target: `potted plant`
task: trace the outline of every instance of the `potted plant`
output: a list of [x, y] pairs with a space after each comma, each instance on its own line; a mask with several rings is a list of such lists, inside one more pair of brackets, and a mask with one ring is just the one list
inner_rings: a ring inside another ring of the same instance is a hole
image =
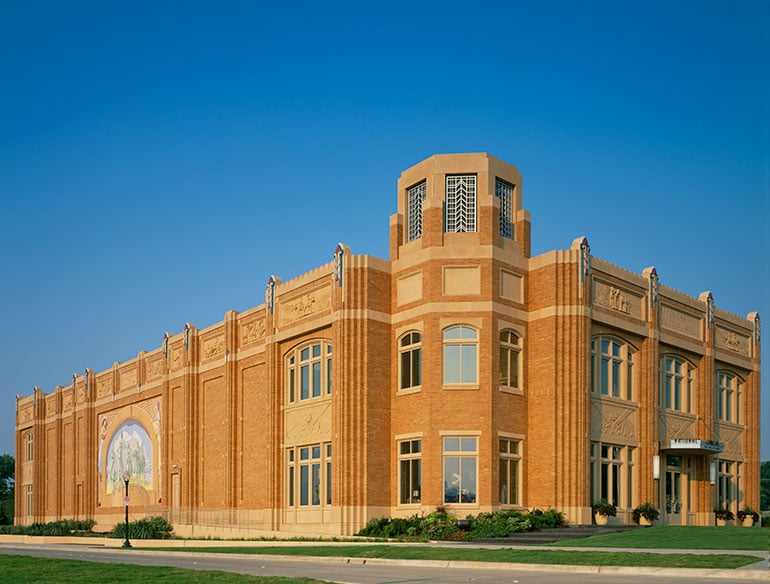
[[592, 504], [592, 510], [594, 514], [595, 523], [598, 525], [607, 525], [610, 516], [616, 516], [617, 512], [616, 506], [608, 501], [605, 497]]
[[633, 509], [632, 514], [633, 520], [641, 525], [651, 525], [653, 521], [658, 519], [660, 511], [649, 502], [646, 502]]
[[727, 507], [721, 507], [714, 510], [717, 526], [723, 526], [727, 525], [727, 523], [735, 518], [734, 514]]
[[744, 509], [738, 511], [737, 514], [738, 519], [741, 521], [742, 526], [747, 527], [752, 527], [759, 519], [759, 514], [747, 505]]

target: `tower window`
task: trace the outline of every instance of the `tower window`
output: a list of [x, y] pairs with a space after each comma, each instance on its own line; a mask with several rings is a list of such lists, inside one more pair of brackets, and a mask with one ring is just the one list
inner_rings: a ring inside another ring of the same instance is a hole
[[422, 236], [422, 214], [423, 202], [426, 196], [426, 182], [424, 181], [412, 187], [407, 192], [407, 209], [408, 217], [407, 242], [412, 241]]
[[476, 232], [476, 175], [452, 175], [446, 177], [446, 232]]

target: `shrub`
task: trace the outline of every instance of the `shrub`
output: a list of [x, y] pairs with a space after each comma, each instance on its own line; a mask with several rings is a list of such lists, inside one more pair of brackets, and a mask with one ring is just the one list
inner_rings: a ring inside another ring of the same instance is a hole
[[[173, 530], [173, 526], [166, 521], [163, 517], [156, 516], [156, 517], [140, 519], [129, 523], [129, 539], [169, 539]], [[125, 523], [118, 523], [110, 533], [110, 537], [125, 539]]]
[[483, 538], [506, 537], [514, 533], [524, 531], [531, 529], [531, 522], [521, 513], [517, 511], [501, 511], [493, 513], [481, 513], [475, 517], [467, 516], [471, 523], [471, 527], [466, 538], [473, 539]]
[[525, 517], [530, 521], [532, 530], [551, 529], [561, 527], [566, 523], [564, 515], [560, 512], [554, 509], [550, 509], [543, 511], [539, 509], [535, 509]]

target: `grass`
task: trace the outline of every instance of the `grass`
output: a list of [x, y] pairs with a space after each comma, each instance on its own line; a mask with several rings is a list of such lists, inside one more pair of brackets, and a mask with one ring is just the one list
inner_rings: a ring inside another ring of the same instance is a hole
[[[195, 552], [267, 555], [366, 558], [379, 558], [394, 559], [493, 562], [536, 564], [583, 565], [598, 566], [634, 566], [688, 568], [712, 568], [733, 569], [756, 562], [757, 558], [744, 555], [712, 554], [701, 555], [689, 554], [664, 554], [640, 552], [621, 552], [542, 550], [495, 549], [397, 545], [362, 545], [280, 547], [276, 546], [217, 548], [194, 548]], [[189, 548], [183, 551], [193, 551]]]
[[202, 571], [160, 566], [145, 566], [122, 564], [108, 564], [76, 560], [64, 560], [0, 554], [0, 571], [3, 581], [19, 584], [48, 584], [52, 582], [59, 584], [79, 584], [83, 582], [98, 582], [102, 584], [146, 584], [150, 582], [164, 584], [188, 584], [192, 582], [204, 581], [208, 584], [330, 584], [316, 579], [254, 576], [216, 571]]
[[592, 536], [588, 538], [558, 542], [549, 545], [558, 546], [581, 547], [647, 548], [690, 550], [742, 550], [767, 551], [770, 544], [770, 530], [757, 528], [692, 526], [658, 526], [648, 528], [631, 530], [612, 534]]

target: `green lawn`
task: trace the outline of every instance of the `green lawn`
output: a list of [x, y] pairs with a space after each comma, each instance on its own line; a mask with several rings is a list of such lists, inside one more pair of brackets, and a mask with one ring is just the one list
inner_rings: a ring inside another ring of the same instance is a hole
[[588, 551], [536, 550], [461, 548], [452, 548], [429, 546], [393, 545], [359, 545], [282, 547], [278, 546], [252, 547], [168, 549], [172, 551], [254, 554], [261, 555], [293, 555], [326, 557], [376, 558], [419, 560], [438, 560], [546, 564], [608, 566], [631, 566], [693, 568], [736, 568], [756, 562], [758, 558], [742, 555], [714, 554], [703, 555], [687, 554], [660, 554], [641, 552], [592, 552]]
[[145, 584], [149, 582], [165, 584], [186, 584], [203, 581], [209, 584], [330, 584], [316, 579], [252, 576], [216, 571], [201, 571], [167, 567], [154, 567], [123, 564], [107, 564], [76, 560], [64, 560], [0, 554], [0, 573], [4, 582], [13, 582], [17, 584], [71, 584], [86, 582], [98, 582], [102, 584]]
[[589, 547], [643, 548], [676, 549], [729, 550], [749, 550], [768, 551], [770, 544], [770, 529], [734, 527], [670, 526], [659, 526], [591, 537], [548, 544], [555, 546]]

